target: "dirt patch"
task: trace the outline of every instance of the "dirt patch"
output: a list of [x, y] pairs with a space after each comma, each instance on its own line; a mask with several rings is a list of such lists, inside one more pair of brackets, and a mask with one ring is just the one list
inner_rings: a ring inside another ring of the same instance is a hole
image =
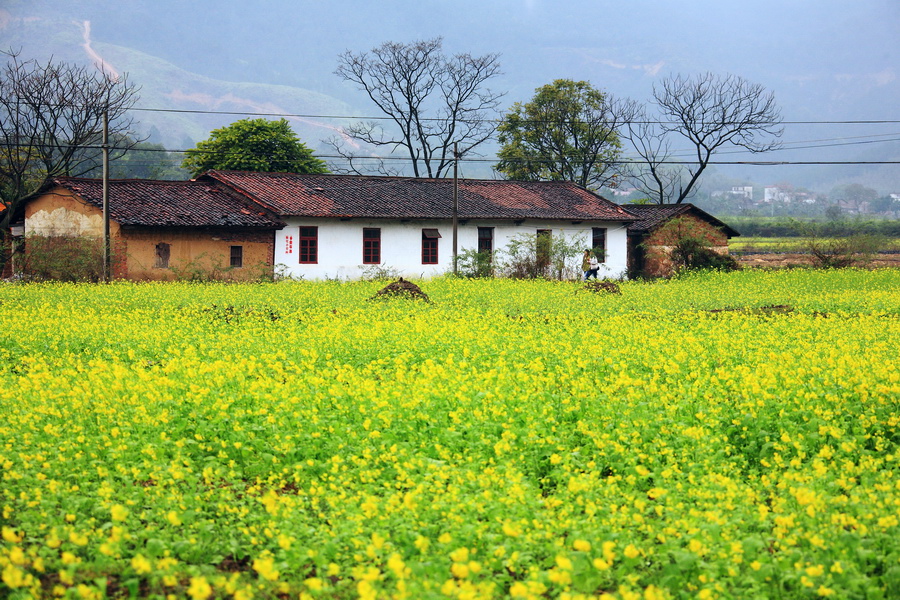
[[413, 283], [405, 280], [401, 277], [396, 281], [386, 286], [367, 300], [373, 300], [394, 297], [405, 297], [413, 299], [420, 300], [430, 303], [431, 301], [427, 295], [422, 291], [420, 287]]
[[585, 282], [584, 288], [585, 290], [597, 293], [602, 293], [621, 294], [620, 288], [614, 281], [602, 280], [598, 281], [593, 281]]
[[232, 554], [223, 558], [215, 567], [220, 571], [234, 573], [250, 571], [251, 567], [251, 560], [248, 556], [238, 557]]
[[736, 312], [742, 312], [750, 314], [766, 315], [771, 314], [785, 314], [793, 312], [793, 307], [789, 305], [768, 305], [770, 306], [756, 307], [729, 307], [718, 309], [712, 309], [705, 311], [711, 313]]
[[[738, 254], [732, 254], [743, 268], [779, 268], [808, 267], [812, 266], [811, 255], [802, 253], [770, 253]], [[883, 268], [887, 267], [900, 268], [900, 254], [879, 254], [866, 266], [870, 268]]]

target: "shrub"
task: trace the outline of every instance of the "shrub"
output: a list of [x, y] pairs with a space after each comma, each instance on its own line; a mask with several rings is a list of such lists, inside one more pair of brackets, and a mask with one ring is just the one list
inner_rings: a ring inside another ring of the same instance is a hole
[[584, 247], [584, 238], [579, 236], [571, 237], [523, 233], [514, 237], [500, 253], [502, 258], [499, 270], [505, 276], [517, 279], [532, 279], [539, 278], [564, 280], [576, 278], [580, 273], [580, 264], [577, 264]]
[[676, 270], [687, 270], [712, 269], [730, 271], [741, 269], [739, 263], [730, 255], [717, 252], [707, 247], [702, 240], [690, 237], [679, 239], [671, 252], [671, 258]]
[[720, 253], [710, 248], [710, 245], [718, 243], [713, 232], [695, 220], [681, 217], [676, 217], [665, 224], [657, 233], [657, 237], [671, 247], [668, 257], [675, 272], [689, 270], [712, 269], [730, 271], [740, 269], [739, 265], [735, 259], [729, 255]]
[[272, 267], [264, 262], [248, 265], [239, 268], [225, 264], [225, 258], [220, 254], [209, 255], [203, 252], [191, 261], [183, 260], [169, 267], [178, 281], [202, 282], [222, 282], [245, 281], [270, 282], [275, 280], [277, 276]]
[[826, 237], [824, 232], [825, 228], [817, 223], [795, 222], [795, 228], [804, 239], [801, 246], [811, 257], [811, 262], [814, 267], [821, 268], [845, 268], [853, 266], [864, 266], [870, 263], [881, 247], [885, 246], [886, 240], [883, 235], [868, 233], [853, 233], [849, 235], [838, 237]]
[[459, 276], [471, 278], [488, 278], [494, 275], [495, 252], [481, 252], [471, 249], [466, 249], [457, 255], [457, 272]]
[[29, 235], [25, 241], [25, 258], [22, 273], [28, 278], [37, 280], [86, 281], [96, 282], [101, 280], [103, 275], [103, 242], [101, 238], [68, 236], [51, 236]]
[[400, 271], [394, 267], [384, 264], [361, 266], [361, 279], [367, 281], [375, 281], [392, 280], [397, 279], [400, 275]]

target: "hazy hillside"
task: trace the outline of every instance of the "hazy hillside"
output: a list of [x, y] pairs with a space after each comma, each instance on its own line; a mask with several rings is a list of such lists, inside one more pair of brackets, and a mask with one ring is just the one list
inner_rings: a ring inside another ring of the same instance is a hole
[[[338, 54], [346, 50], [363, 51], [389, 40], [409, 41], [443, 35], [447, 52], [500, 53], [504, 73], [492, 87], [506, 92], [505, 105], [528, 100], [536, 87], [557, 78], [585, 79], [615, 95], [647, 101], [654, 83], [667, 74], [708, 71], [737, 74], [774, 90], [785, 119], [785, 150], [762, 157], [746, 154], [722, 155], [722, 160], [823, 162], [897, 160], [900, 154], [900, 118], [895, 99], [900, 96], [900, 52], [894, 42], [900, 11], [897, 0], [860, 0], [851, 5], [839, 0], [761, 0], [751, 3], [693, 0], [690, 12], [656, 0], [634, 0], [626, 4], [604, 0], [497, 0], [487, 3], [474, 0], [443, 1], [397, 0], [326, 3], [303, 0], [270, 0], [256, 5], [228, 0], [118, 0], [5, 0], [0, 11], [0, 47], [21, 47], [26, 55], [89, 62], [91, 50], [142, 86], [142, 107], [153, 109], [311, 114], [293, 125], [309, 146], [318, 147], [342, 121], [320, 117], [376, 114], [363, 94], [334, 76]], [[746, 164], [718, 168], [732, 177], [766, 183], [783, 181], [818, 190], [828, 190], [836, 183], [855, 180], [885, 192], [900, 190], [897, 165], [795, 165], [771, 167]], [[142, 112], [137, 116], [157, 141], [177, 150], [205, 137], [211, 128], [229, 123], [242, 115]], [[868, 126], [846, 122], [858, 120], [889, 121]], [[483, 174], [478, 166], [466, 165], [467, 175]]]
[[[155, 56], [130, 48], [94, 40], [88, 24], [58, 17], [19, 19], [10, 18], [7, 12], [6, 18], [0, 17], [0, 32], [3, 48], [23, 49], [23, 57], [49, 58], [82, 64], [96, 63], [101, 58], [107, 69], [128, 75], [129, 79], [141, 87], [139, 109], [136, 114], [144, 132], [170, 149], [184, 149], [207, 137], [210, 130], [241, 118], [244, 114], [205, 114], [190, 111], [212, 111], [216, 112], [319, 115], [348, 115], [353, 113], [346, 103], [324, 94], [285, 85], [223, 81], [191, 73]], [[319, 146], [319, 140], [332, 136], [341, 121], [333, 119], [291, 118], [292, 128], [313, 147]], [[169, 110], [187, 112], [165, 112]]]

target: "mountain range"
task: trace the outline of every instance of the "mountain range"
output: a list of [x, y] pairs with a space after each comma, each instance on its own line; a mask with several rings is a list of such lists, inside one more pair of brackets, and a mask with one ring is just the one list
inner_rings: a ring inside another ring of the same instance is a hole
[[[833, 0], [758, 0], [752, 3], [719, 0], [610, 2], [605, 0], [491, 0], [393, 0], [333, 3], [302, 0], [263, 0], [259, 2], [154, 0], [78, 0], [4, 0], [0, 5], [0, 49], [21, 49], [23, 57], [101, 64], [141, 86], [137, 117], [149, 138], [177, 151], [191, 147], [214, 129], [250, 114], [289, 114], [296, 133], [311, 147], [326, 154], [323, 142], [353, 117], [378, 116], [364, 94], [333, 74], [341, 51], [366, 51], [386, 41], [405, 42], [443, 36], [445, 52], [500, 53], [504, 72], [491, 86], [506, 93], [505, 104], [528, 100], [537, 87], [558, 78], [584, 79], [616, 96], [648, 100], [654, 83], [669, 73], [734, 73], [774, 91], [785, 119], [784, 149], [762, 157], [745, 154], [721, 155], [728, 161], [880, 162], [900, 159], [900, 120], [896, 100], [900, 95], [900, 52], [895, 44], [900, 8], [896, 0], [861, 0], [851, 5]], [[743, 164], [716, 167], [734, 178], [765, 183], [784, 182], [825, 191], [837, 183], [860, 182], [884, 193], [900, 191], [900, 165], [804, 165], [762, 166]], [[487, 162], [465, 166], [466, 176], [484, 176]], [[489, 158], [497, 147], [484, 150]]]

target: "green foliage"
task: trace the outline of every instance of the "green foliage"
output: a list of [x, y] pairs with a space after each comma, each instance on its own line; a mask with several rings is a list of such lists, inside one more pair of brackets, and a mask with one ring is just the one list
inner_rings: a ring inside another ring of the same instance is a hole
[[857, 266], [864, 266], [870, 263], [881, 248], [885, 246], [887, 242], [883, 235], [867, 233], [856, 233], [841, 237], [828, 237], [821, 232], [825, 228], [815, 223], [796, 222], [795, 226], [804, 239], [802, 245], [804, 251], [812, 256], [812, 266], [820, 268], [843, 268]]
[[22, 271], [26, 278], [39, 281], [48, 280], [75, 282], [79, 281], [94, 282], [101, 281], [103, 274], [103, 243], [101, 238], [84, 237], [50, 236], [29, 235], [25, 242], [25, 259]]
[[516, 236], [500, 251], [500, 261], [499, 270], [502, 275], [516, 279], [534, 279], [539, 278], [565, 280], [576, 278], [581, 274], [579, 260], [585, 243], [583, 237], [572, 237], [523, 233]]
[[[179, 166], [177, 154], [167, 151], [162, 144], [146, 142], [137, 142], [126, 136], [117, 136], [121, 139], [110, 141], [113, 147], [127, 148], [124, 152], [110, 161], [110, 178], [115, 179], [181, 180], [189, 179], [189, 173]], [[99, 157], [94, 157], [90, 162], [95, 165], [84, 176], [98, 178], [102, 176], [102, 167]]]
[[728, 224], [741, 232], [742, 236], [753, 237], [799, 237], [803, 235], [797, 225], [808, 223], [814, 225], [821, 236], [838, 237], [856, 234], [872, 234], [895, 238], [900, 237], [900, 220], [884, 219], [849, 219], [833, 220], [825, 222], [809, 221], [802, 221], [797, 219], [761, 217], [728, 217]]
[[313, 152], [296, 136], [285, 119], [274, 121], [260, 118], [239, 120], [228, 126], [212, 131], [209, 139], [198, 143], [196, 148], [187, 151], [182, 167], [189, 170], [192, 176], [196, 177], [211, 169], [265, 172], [328, 173], [327, 164], [314, 156]]
[[271, 267], [263, 262], [239, 268], [228, 265], [222, 255], [202, 253], [192, 260], [183, 260], [169, 267], [177, 281], [198, 282], [212, 282], [251, 281], [261, 282], [274, 280], [275, 276]]
[[502, 147], [498, 153], [500, 161], [495, 168], [510, 179], [533, 180], [573, 181], [584, 187], [599, 188], [611, 182], [615, 173], [611, 163], [620, 155], [620, 142], [613, 123], [614, 119], [606, 94], [594, 88], [587, 82], [560, 79], [537, 89], [534, 97], [529, 103], [515, 103], [498, 128], [500, 142]]
[[669, 220], [656, 234], [672, 247], [670, 258], [676, 272], [705, 269], [714, 269], [728, 271], [738, 270], [740, 267], [737, 261], [729, 255], [716, 252], [709, 247], [713, 241], [708, 230], [697, 221], [681, 217]]
[[672, 259], [678, 270], [712, 269], [730, 271], [740, 269], [740, 265], [732, 256], [716, 252], [705, 246], [703, 240], [691, 237], [679, 239], [672, 251]]
[[457, 271], [460, 276], [471, 278], [485, 278], [492, 277], [494, 273], [495, 252], [479, 252], [473, 249], [466, 249], [459, 253], [457, 257]]
[[367, 281], [381, 281], [397, 279], [400, 275], [400, 271], [397, 269], [386, 264], [374, 264], [361, 267], [361, 279]]

